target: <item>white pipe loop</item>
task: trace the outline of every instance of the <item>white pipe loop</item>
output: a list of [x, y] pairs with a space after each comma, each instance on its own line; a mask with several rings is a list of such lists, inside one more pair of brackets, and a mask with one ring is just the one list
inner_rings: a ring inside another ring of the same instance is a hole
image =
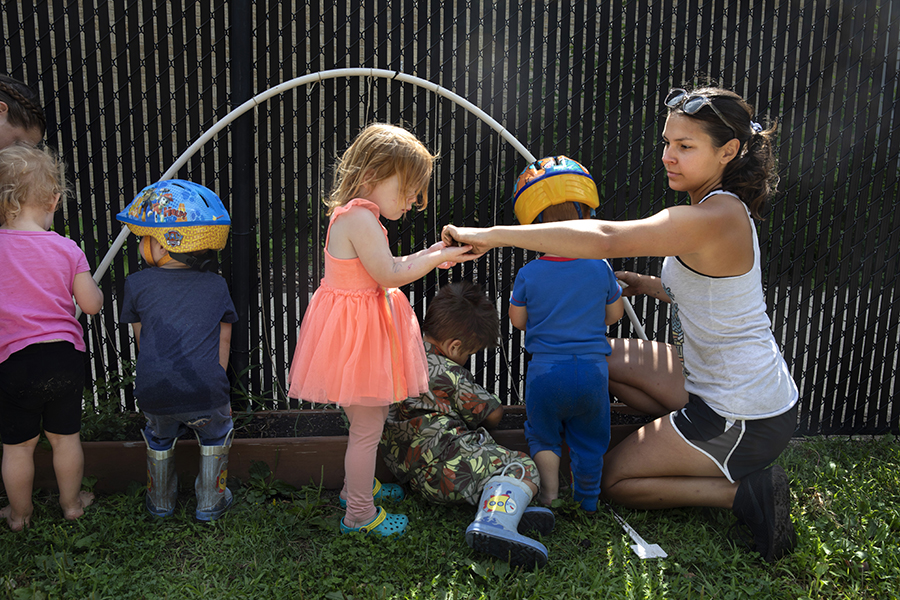
[[[240, 116], [271, 98], [288, 90], [304, 85], [342, 77], [368, 77], [389, 79], [409, 83], [431, 91], [440, 96], [447, 98], [476, 116], [487, 124], [509, 143], [530, 163], [537, 160], [511, 133], [485, 112], [464, 98], [447, 89], [427, 80], [397, 71], [369, 68], [345, 68], [328, 70], [302, 76], [286, 81], [258, 94], [232, 110], [198, 138], [169, 168], [161, 177], [160, 181], [171, 179], [204, 144], [212, 139], [223, 129]], [[127, 227], [123, 227], [94, 273], [93, 277], [98, 283], [109, 267], [114, 257], [122, 247], [130, 232]], [[629, 301], [625, 298], [625, 310], [641, 339], [647, 339], [643, 329], [639, 322]], [[79, 307], [76, 312], [76, 318], [80, 316], [81, 311]]]

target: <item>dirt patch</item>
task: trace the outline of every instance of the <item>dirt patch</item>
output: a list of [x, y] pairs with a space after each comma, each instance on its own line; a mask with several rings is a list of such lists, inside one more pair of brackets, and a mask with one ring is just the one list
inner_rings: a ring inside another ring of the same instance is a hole
[[[235, 438], [278, 438], [332, 436], [347, 435], [347, 424], [341, 411], [304, 410], [302, 411], [262, 411], [253, 413], [241, 412], [234, 412]], [[140, 413], [132, 413], [126, 417], [124, 426], [118, 431], [115, 439], [134, 440], [142, 440], [141, 434], [145, 421]], [[101, 433], [90, 441], [110, 441]], [[195, 439], [194, 433], [187, 433], [179, 439]]]
[[345, 416], [339, 411], [307, 410], [309, 411], [280, 411], [262, 412], [250, 414], [237, 412], [234, 416], [235, 426], [235, 436], [241, 438], [277, 438], [331, 436], [338, 436], [347, 435], [348, 427]]
[[[348, 424], [342, 411], [336, 410], [312, 410], [282, 411], [234, 412], [235, 438], [253, 438], [257, 439], [332, 436], [346, 436]], [[507, 407], [503, 418], [497, 429], [504, 430], [514, 430], [523, 429], [526, 416], [523, 407]], [[141, 440], [141, 430], [144, 425], [144, 420], [138, 412], [128, 416], [127, 424], [122, 430], [125, 440]], [[611, 425], [640, 424], [647, 423], [651, 419], [644, 415], [623, 414], [613, 410], [611, 417]], [[194, 439], [194, 435], [189, 432], [180, 439]], [[102, 435], [95, 441], [103, 441]]]

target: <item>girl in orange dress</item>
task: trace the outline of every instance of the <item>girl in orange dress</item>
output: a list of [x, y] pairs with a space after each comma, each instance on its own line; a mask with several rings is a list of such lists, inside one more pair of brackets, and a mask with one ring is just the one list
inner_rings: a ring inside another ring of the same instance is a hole
[[415, 205], [421, 211], [427, 204], [427, 191], [435, 158], [414, 135], [400, 127], [378, 123], [367, 126], [338, 161], [333, 191], [325, 201], [330, 219], [325, 246], [325, 274], [304, 316], [289, 376], [289, 397], [320, 403], [338, 403], [344, 410], [350, 423], [348, 445], [345, 456], [345, 481], [340, 503], [347, 505], [340, 532], [372, 533], [383, 536], [402, 533], [409, 521], [405, 515], [387, 513], [383, 508], [376, 509], [373, 496], [403, 497], [399, 486], [373, 486], [377, 448], [390, 405], [428, 390], [427, 364], [419, 326], [408, 300], [396, 287], [411, 283], [445, 262], [451, 263], [471, 249], [467, 246], [447, 246], [440, 242], [412, 255], [392, 257], [386, 231], [378, 219], [399, 220]]

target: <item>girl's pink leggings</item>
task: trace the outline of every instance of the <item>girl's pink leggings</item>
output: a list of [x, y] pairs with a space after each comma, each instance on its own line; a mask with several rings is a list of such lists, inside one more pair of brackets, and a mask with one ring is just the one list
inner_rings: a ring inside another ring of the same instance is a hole
[[389, 406], [344, 406], [344, 410], [350, 423], [348, 444], [345, 456], [345, 475], [344, 486], [341, 496], [345, 498], [347, 506], [344, 524], [349, 527], [359, 527], [372, 521], [376, 514], [372, 495], [378, 446], [389, 410]]

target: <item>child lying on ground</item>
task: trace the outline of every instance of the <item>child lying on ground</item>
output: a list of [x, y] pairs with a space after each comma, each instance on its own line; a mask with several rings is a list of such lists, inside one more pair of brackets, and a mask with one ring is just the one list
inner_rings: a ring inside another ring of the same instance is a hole
[[519, 533], [534, 531], [546, 536], [554, 526], [553, 513], [544, 508], [528, 508], [528, 504], [539, 489], [540, 481], [535, 463], [524, 453], [508, 449], [496, 443], [485, 428], [495, 427], [503, 416], [503, 409], [499, 399], [476, 383], [472, 374], [463, 366], [471, 354], [497, 344], [499, 321], [496, 309], [475, 284], [460, 282], [443, 287], [428, 307], [422, 328], [428, 365], [430, 391], [391, 406], [382, 441], [385, 462], [399, 481], [436, 503], [467, 503], [478, 506], [477, 518], [466, 530], [466, 541], [473, 548], [526, 568], [547, 563], [547, 550], [542, 544]]

